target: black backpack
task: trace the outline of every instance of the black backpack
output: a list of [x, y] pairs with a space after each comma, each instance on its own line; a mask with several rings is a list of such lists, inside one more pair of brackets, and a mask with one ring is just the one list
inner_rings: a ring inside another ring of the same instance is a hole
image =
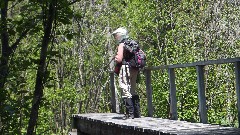
[[132, 57], [128, 58], [127, 62], [131, 67], [136, 68], [142, 68], [146, 66], [146, 56], [144, 52], [140, 49], [139, 45], [136, 41], [132, 40], [128, 40], [124, 42], [124, 48], [129, 52], [130, 52], [131, 55], [130, 56]]

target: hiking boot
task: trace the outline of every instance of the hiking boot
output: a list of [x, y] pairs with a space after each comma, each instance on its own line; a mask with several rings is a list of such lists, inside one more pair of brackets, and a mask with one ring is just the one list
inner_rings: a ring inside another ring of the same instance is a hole
[[129, 114], [129, 119], [134, 119], [134, 114]]
[[134, 119], [134, 115], [132, 114], [125, 114], [122, 119], [124, 120], [129, 119]]

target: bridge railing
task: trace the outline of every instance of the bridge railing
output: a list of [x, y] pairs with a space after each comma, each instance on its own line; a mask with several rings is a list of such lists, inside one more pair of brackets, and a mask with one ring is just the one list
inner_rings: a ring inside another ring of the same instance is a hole
[[[197, 80], [198, 94], [200, 122], [203, 123], [207, 123], [208, 121], [207, 115], [206, 100], [205, 92], [204, 73], [204, 67], [207, 65], [212, 65], [223, 64], [232, 63], [234, 64], [235, 72], [236, 93], [237, 99], [238, 124], [239, 122], [240, 124], [240, 57], [236, 57], [238, 58], [234, 58], [222, 59], [205, 61], [201, 61], [190, 63], [181, 64], [167, 65], [151, 67], [147, 67], [143, 70], [145, 70], [145, 80], [146, 88], [147, 102], [147, 106], [148, 116], [151, 117], [153, 116], [152, 94], [151, 72], [155, 70], [165, 69], [168, 70], [169, 83], [170, 89], [169, 88], [170, 98], [170, 113], [171, 119], [176, 120], [178, 119], [177, 108], [176, 88], [175, 79], [175, 73], [174, 69], [179, 68], [195, 67], [196, 68], [197, 76]], [[114, 83], [114, 73], [110, 71], [110, 84], [112, 95], [112, 101], [111, 99], [112, 105], [112, 112], [119, 112], [119, 107], [118, 109], [119, 104], [116, 93], [116, 91]]]

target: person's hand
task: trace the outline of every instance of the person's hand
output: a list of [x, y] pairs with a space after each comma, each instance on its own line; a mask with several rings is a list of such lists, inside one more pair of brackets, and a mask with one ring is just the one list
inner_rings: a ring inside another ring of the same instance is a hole
[[115, 66], [114, 71], [115, 75], [119, 76], [120, 71], [122, 64], [120, 63], [116, 63]]

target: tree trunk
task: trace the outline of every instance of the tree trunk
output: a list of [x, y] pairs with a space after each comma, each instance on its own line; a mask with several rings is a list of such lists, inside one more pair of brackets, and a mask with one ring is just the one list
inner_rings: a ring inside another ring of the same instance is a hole
[[[28, 27], [21, 33], [19, 33], [19, 37], [16, 40], [12, 45], [9, 44], [9, 40], [8, 25], [8, 10], [11, 10], [9, 9], [8, 8], [9, 4], [9, 0], [3, 0], [0, 2], [1, 16], [1, 28], [0, 35], [1, 33], [1, 38], [0, 63], [0, 105], [0, 117], [1, 115], [0, 120], [0, 135], [3, 131], [4, 132], [2, 127], [1, 125], [6, 125], [4, 120], [3, 119], [7, 118], [5, 117], [9, 117], [5, 114], [4, 113], [4, 107], [5, 107], [4, 103], [7, 98], [8, 98], [6, 94], [7, 92], [4, 88], [9, 72], [9, 61], [10, 57], [14, 52], [18, 46], [20, 42], [27, 34], [31, 28], [32, 27]], [[7, 123], [10, 121], [6, 121]]]
[[[1, 16], [1, 28], [2, 26], [1, 35], [1, 42], [2, 46], [1, 49], [0, 66], [0, 98], [0, 116], [4, 116], [2, 115], [3, 111], [3, 104], [6, 98], [6, 91], [4, 89], [4, 85], [6, 81], [6, 78], [8, 74], [8, 64], [9, 56], [8, 52], [9, 44], [9, 36], [7, 30], [7, 16], [8, 0], [3, 0], [5, 1], [2, 1]], [[0, 117], [0, 133], [2, 133], [3, 132], [1, 128], [3, 127], [1, 126], [3, 122], [2, 119], [2, 117]]]
[[54, 16], [56, 8], [55, 5], [56, 4], [55, 0], [53, 0], [49, 5], [48, 14], [46, 15], [47, 21], [46, 19], [46, 24], [44, 24], [44, 35], [42, 41], [41, 50], [40, 59], [38, 67], [36, 81], [34, 95], [32, 103], [32, 107], [30, 117], [28, 124], [27, 135], [32, 135], [37, 122], [39, 109], [40, 105], [43, 96], [43, 92], [44, 86], [43, 88], [46, 70], [46, 60], [48, 45], [51, 39], [50, 37], [51, 35], [52, 27], [54, 20]]
[[[6, 79], [8, 72], [8, 67], [9, 53], [9, 36], [7, 30], [7, 12], [8, 4], [8, 0], [4, 0], [3, 5], [4, 5], [2, 9], [1, 7], [1, 25], [2, 29], [1, 33], [1, 37], [2, 51], [1, 49], [2, 55], [0, 61], [0, 84], [1, 98], [0, 102], [2, 105], [3, 98], [5, 98], [3, 91], [4, 85], [6, 81]], [[2, 106], [1, 104], [0, 106]]]

